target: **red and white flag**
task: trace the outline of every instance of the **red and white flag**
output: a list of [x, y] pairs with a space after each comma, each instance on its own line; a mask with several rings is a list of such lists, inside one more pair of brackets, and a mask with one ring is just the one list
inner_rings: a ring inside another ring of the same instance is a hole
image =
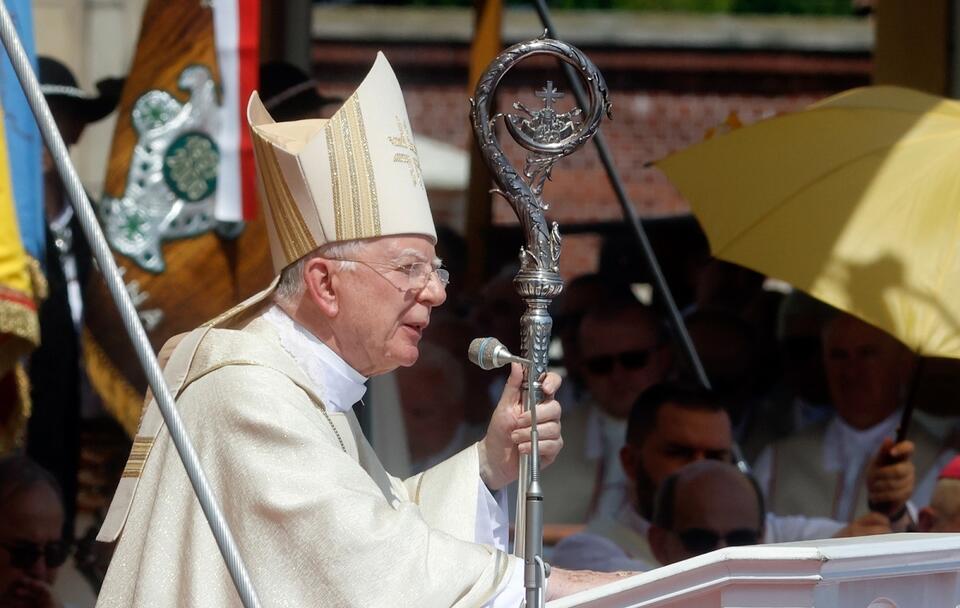
[[217, 220], [231, 222], [253, 219], [256, 215], [256, 189], [252, 145], [245, 115], [246, 102], [258, 84], [260, 0], [213, 0], [216, 54], [220, 70], [222, 89], [222, 106], [218, 142], [220, 153], [215, 212]]

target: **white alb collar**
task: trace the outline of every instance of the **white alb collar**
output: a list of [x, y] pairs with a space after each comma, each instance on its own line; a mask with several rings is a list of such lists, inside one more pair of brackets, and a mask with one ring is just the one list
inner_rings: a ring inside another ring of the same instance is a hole
[[824, 439], [823, 454], [825, 469], [834, 472], [851, 467], [858, 470], [864, 462], [871, 458], [882, 443], [884, 437], [893, 436], [902, 415], [902, 409], [898, 409], [886, 419], [867, 429], [858, 430], [844, 422], [839, 415], [835, 415], [827, 428]]
[[365, 382], [368, 379], [355, 370], [336, 353], [305, 328], [298, 324], [280, 308], [274, 304], [263, 314], [263, 318], [272, 324], [277, 332], [282, 346], [307, 375], [315, 391], [321, 399], [329, 412], [343, 412], [351, 409], [354, 404], [362, 398], [366, 390]]

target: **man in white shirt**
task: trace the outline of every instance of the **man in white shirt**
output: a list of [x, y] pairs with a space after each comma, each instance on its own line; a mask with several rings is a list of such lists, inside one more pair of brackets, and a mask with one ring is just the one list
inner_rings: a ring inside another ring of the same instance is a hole
[[[495, 497], [516, 475], [519, 452], [530, 452], [529, 414], [519, 412], [521, 369], [514, 367], [484, 439], [423, 473], [406, 480], [390, 477], [361, 433], [351, 406], [363, 396], [365, 379], [415, 362], [433, 308], [444, 303], [448, 275], [435, 254], [436, 236], [400, 89], [382, 53], [364, 81], [331, 118], [276, 124], [254, 94], [248, 109], [274, 266], [279, 276], [268, 289], [182, 338], [165, 368], [165, 376], [261, 599], [270, 606], [518, 606], [523, 596], [523, 562], [506, 554], [507, 520]], [[238, 597], [153, 402], [143, 416], [130, 461], [99, 538], [120, 540], [97, 605], [108, 606], [234, 606]], [[561, 447], [558, 403], [552, 400], [560, 379], [549, 373], [542, 381], [547, 401], [537, 406], [542, 462], [549, 465]], [[554, 569], [546, 596], [557, 597], [613, 578]]]
[[0, 606], [7, 608], [61, 608], [62, 604], [52, 589], [59, 570], [69, 555], [69, 544], [62, 536], [64, 512], [60, 490], [52, 475], [30, 459], [22, 456], [8, 456], [0, 459]]
[[[755, 464], [754, 472], [764, 491], [771, 509], [780, 512], [825, 517], [847, 522], [870, 512], [868, 497], [863, 490], [869, 468], [880, 452], [895, 459], [911, 459], [919, 477], [913, 492], [913, 504], [928, 504], [937, 473], [956, 453], [943, 448], [939, 440], [917, 422], [910, 427], [909, 440], [894, 448], [892, 439], [902, 416], [902, 403], [913, 367], [913, 359], [908, 349], [892, 337], [850, 315], [839, 313], [825, 325], [823, 337], [823, 356], [831, 396], [836, 413], [831, 419], [774, 443], [763, 451]], [[898, 508], [889, 512], [896, 519], [907, 516], [907, 512]], [[890, 503], [879, 495], [875, 502]]]
[[[585, 532], [566, 538], [556, 546], [552, 562], [559, 567], [602, 570], [649, 569], [659, 565], [649, 543], [650, 522], [654, 509], [654, 499], [661, 484], [671, 475], [690, 463], [706, 460], [730, 463], [731, 459], [732, 433], [730, 419], [715, 395], [696, 388], [667, 383], [658, 385], [645, 392], [632, 409], [628, 425], [626, 444], [621, 453], [622, 464], [630, 479], [632, 500], [614, 515], [591, 521]], [[870, 514], [848, 525], [825, 518], [782, 515], [767, 511], [762, 539], [766, 543], [819, 539], [834, 536], [850, 536], [890, 532], [890, 522], [882, 515]], [[875, 469], [870, 478], [878, 486], [889, 482], [899, 488], [904, 481], [898, 474], [902, 467], [894, 466]], [[910, 493], [888, 494], [877, 492], [877, 498], [906, 500]]]
[[590, 397], [565, 414], [567, 448], [555, 467], [545, 472], [542, 478], [545, 492], [545, 520], [554, 523], [581, 523], [593, 517], [612, 516], [627, 502], [627, 478], [621, 465], [620, 451], [623, 447], [627, 421], [632, 405], [643, 392], [664, 379], [671, 366], [671, 352], [662, 326], [653, 311], [636, 299], [628, 289], [617, 290], [608, 286], [603, 296], [587, 309], [579, 323], [576, 358], [580, 373]]

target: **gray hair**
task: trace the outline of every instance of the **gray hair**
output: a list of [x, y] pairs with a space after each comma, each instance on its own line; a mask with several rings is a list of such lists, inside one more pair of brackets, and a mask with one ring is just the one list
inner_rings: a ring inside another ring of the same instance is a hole
[[[293, 305], [302, 297], [305, 291], [305, 284], [303, 278], [304, 266], [310, 261], [317, 258], [324, 258], [330, 260], [337, 260], [343, 258], [354, 258], [363, 250], [366, 245], [363, 241], [354, 240], [333, 243], [319, 248], [307, 254], [282, 270], [279, 282], [273, 300], [280, 304]], [[339, 270], [347, 271], [352, 270], [357, 266], [354, 262], [339, 261]]]

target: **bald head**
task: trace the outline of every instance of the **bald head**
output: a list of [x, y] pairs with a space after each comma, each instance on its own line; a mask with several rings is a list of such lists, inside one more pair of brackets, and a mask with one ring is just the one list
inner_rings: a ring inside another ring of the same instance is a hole
[[929, 506], [921, 510], [919, 516], [919, 529], [923, 532], [960, 532], [960, 479], [948, 478], [940, 478], [937, 483]]
[[704, 460], [689, 464], [666, 479], [658, 491], [650, 537], [651, 546], [658, 560], [665, 565], [727, 546], [753, 544], [762, 540], [765, 513], [761, 494], [756, 484], [733, 465], [716, 461]]

